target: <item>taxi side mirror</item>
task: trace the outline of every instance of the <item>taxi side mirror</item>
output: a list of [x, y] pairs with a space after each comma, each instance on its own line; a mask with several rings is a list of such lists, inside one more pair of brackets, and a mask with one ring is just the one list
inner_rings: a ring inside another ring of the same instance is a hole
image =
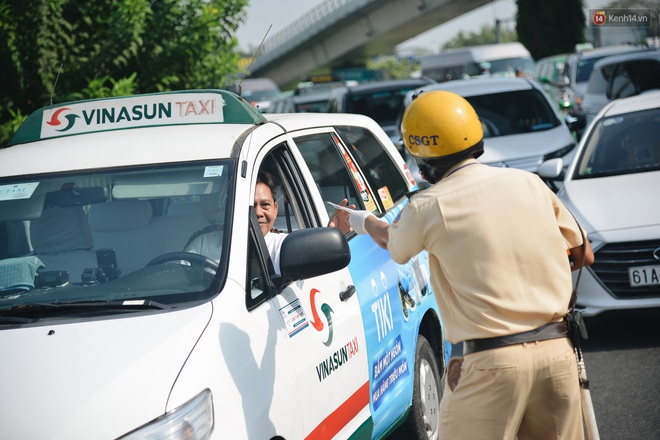
[[327, 227], [303, 229], [291, 232], [282, 243], [280, 251], [280, 266], [281, 276], [274, 277], [273, 281], [280, 290], [288, 284], [294, 281], [318, 276], [337, 271], [347, 267], [351, 259], [350, 250], [345, 236], [338, 229]]

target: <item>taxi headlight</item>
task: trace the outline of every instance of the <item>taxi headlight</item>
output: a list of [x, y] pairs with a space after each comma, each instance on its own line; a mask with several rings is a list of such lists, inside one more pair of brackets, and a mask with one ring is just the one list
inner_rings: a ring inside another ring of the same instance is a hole
[[212, 431], [214, 422], [212, 398], [211, 392], [207, 389], [186, 403], [170, 412], [154, 420], [119, 439], [124, 440], [152, 439], [167, 440], [205, 440], [209, 438]]

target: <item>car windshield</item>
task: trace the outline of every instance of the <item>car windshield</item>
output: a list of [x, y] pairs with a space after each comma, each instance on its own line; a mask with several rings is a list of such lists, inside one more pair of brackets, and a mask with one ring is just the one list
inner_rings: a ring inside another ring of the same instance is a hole
[[591, 74], [594, 66], [596, 62], [605, 57], [605, 55], [601, 56], [581, 59], [577, 65], [576, 76], [576, 82], [579, 83], [588, 81]]
[[230, 220], [227, 215], [232, 195], [233, 161], [218, 161], [191, 165], [169, 165], [62, 174], [35, 175], [18, 179], [4, 178], [0, 180], [0, 314], [34, 305], [95, 303], [100, 304], [139, 304], [156, 303], [169, 307], [192, 301], [203, 300], [217, 293], [225, 277], [227, 254], [223, 243], [227, 243]]
[[575, 172], [574, 179], [599, 177], [643, 172], [656, 170], [660, 170], [660, 109], [656, 108], [619, 115], [605, 117], [598, 120], [591, 131], [579, 158]]
[[395, 90], [382, 91], [365, 94], [356, 94], [350, 95], [350, 100], [347, 106], [347, 112], [361, 114], [369, 116], [382, 126], [392, 125], [396, 123], [403, 109], [403, 100], [407, 92], [417, 87], [417, 85]]
[[556, 116], [548, 102], [538, 90], [534, 89], [466, 97], [477, 113], [482, 123], [485, 138], [511, 135], [541, 131], [557, 127], [561, 123]]
[[317, 112], [322, 113], [327, 111], [328, 105], [328, 95], [319, 95], [319, 100], [310, 100], [300, 101], [294, 100], [295, 111], [300, 113], [307, 112]]
[[270, 100], [278, 96], [279, 95], [279, 91], [271, 89], [263, 90], [251, 90], [243, 90], [242, 95], [247, 101], [254, 102], [258, 102]]
[[525, 57], [512, 58], [495, 60], [491, 60], [480, 65], [482, 69], [484, 68], [488, 68], [491, 75], [498, 76], [515, 76], [517, 69], [521, 68], [525, 74], [531, 74], [535, 66], [533, 59]]

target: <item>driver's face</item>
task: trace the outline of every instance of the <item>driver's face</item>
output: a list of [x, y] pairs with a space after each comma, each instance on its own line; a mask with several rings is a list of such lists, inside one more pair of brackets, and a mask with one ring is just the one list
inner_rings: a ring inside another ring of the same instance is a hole
[[270, 188], [265, 183], [257, 183], [255, 192], [254, 203], [254, 209], [262, 232], [264, 236], [272, 229], [278, 212], [278, 204], [273, 198]]

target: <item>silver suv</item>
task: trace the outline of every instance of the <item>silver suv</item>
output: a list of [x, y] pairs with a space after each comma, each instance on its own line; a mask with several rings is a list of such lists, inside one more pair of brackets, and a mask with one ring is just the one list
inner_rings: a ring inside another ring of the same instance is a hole
[[599, 111], [609, 102], [616, 99], [637, 95], [649, 90], [660, 89], [660, 50], [650, 50], [646, 51], [608, 57], [602, 59], [595, 64], [588, 82], [587, 88], [583, 99], [582, 108], [587, 118], [587, 122], [591, 122]]
[[562, 82], [567, 85], [563, 96], [563, 100], [573, 103], [573, 113], [583, 113], [582, 102], [587, 88], [587, 84], [595, 63], [604, 57], [642, 50], [645, 49], [641, 46], [629, 45], [613, 45], [576, 52], [570, 55], [567, 59], [564, 68]]

